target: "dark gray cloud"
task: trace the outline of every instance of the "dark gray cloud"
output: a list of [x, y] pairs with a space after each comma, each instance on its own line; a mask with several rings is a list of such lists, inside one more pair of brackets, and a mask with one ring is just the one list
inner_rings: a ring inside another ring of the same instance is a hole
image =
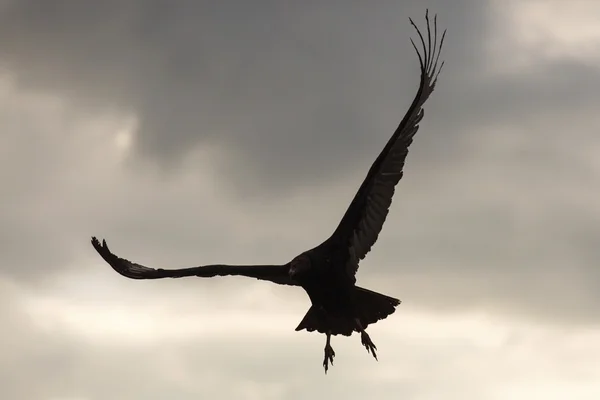
[[[217, 168], [239, 187], [249, 186], [244, 193], [257, 185], [274, 193], [317, 180], [315, 176], [334, 180], [353, 167], [356, 160], [379, 150], [404, 113], [415, 92], [418, 79], [417, 60], [408, 39], [415, 34], [408, 22], [409, 15], [423, 25], [424, 5], [386, 3], [376, 9], [358, 2], [328, 2], [311, 5], [275, 2], [224, 2], [217, 6], [207, 2], [121, 1], [92, 2], [58, 1], [49, 6], [33, 0], [10, 3], [2, 12], [0, 34], [5, 40], [0, 59], [15, 74], [21, 86], [58, 93], [80, 106], [136, 114], [141, 122], [134, 150], [147, 162], [160, 164], [163, 168], [177, 167], [193, 147], [217, 141], [229, 148]], [[448, 67], [440, 90], [447, 94], [434, 100], [441, 103], [453, 91], [449, 83], [461, 76], [473, 76], [481, 63], [481, 37], [485, 35], [484, 3], [463, 0], [449, 10], [439, 0], [428, 5], [440, 14], [440, 26], [451, 27], [452, 38], [447, 44]]]
[[[244, 198], [273, 198], [267, 194], [309, 189], [318, 183], [328, 185], [347, 176], [359, 160], [359, 175], [384, 142], [406, 107], [384, 99], [378, 91], [391, 86], [385, 76], [398, 83], [393, 96], [408, 105], [417, 80], [416, 59], [409, 44], [408, 15], [423, 19], [420, 7], [374, 11], [370, 7], [345, 5], [340, 14], [337, 3], [299, 8], [274, 2], [254, 3], [251, 8], [241, 2], [214, 7], [208, 3], [188, 2], [56, 2], [50, 7], [43, 2], [11, 2], [2, 9], [0, 28], [0, 62], [8, 69], [18, 88], [57, 95], [70, 106], [93, 115], [134, 113], [142, 121], [134, 148], [147, 162], [175, 166], [193, 146], [215, 142], [226, 149], [214, 163], [215, 176]], [[92, 214], [80, 203], [97, 200], [101, 190], [94, 177], [78, 177], [73, 170], [82, 172], [82, 159], [72, 155], [79, 150], [74, 136], [85, 127], [70, 121], [66, 126], [53, 120], [53, 128], [36, 123], [38, 111], [12, 109], [3, 113], [6, 126], [20, 136], [5, 146], [13, 153], [4, 158], [6, 172], [19, 165], [20, 174], [11, 176], [4, 224], [15, 228], [4, 232], [3, 251], [8, 269], [28, 272], [43, 263], [48, 270], [75, 260], [64, 252], [81, 232], [66, 233], [62, 226], [97, 224], [116, 210], [106, 211], [101, 203]], [[364, 135], [378, 130], [374, 117], [367, 113], [381, 105], [391, 117], [378, 135]], [[441, 16], [448, 25], [463, 15], [453, 11]], [[118, 194], [125, 208], [135, 196], [126, 191]], [[59, 210], [70, 199], [79, 204], [78, 210]], [[139, 200], [157, 202], [155, 193], [147, 193]], [[19, 243], [34, 245], [37, 251], [24, 252]], [[69, 119], [58, 105], [55, 112]], [[405, 38], [402, 46], [392, 37]], [[98, 144], [83, 141], [79, 145], [94, 146]], [[133, 224], [139, 226], [145, 217], [141, 216]], [[402, 77], [410, 68], [414, 76]], [[365, 80], [375, 76], [374, 86]], [[371, 150], [363, 156], [361, 148]]]
[[[219, 6], [201, 2], [109, 1], [99, 4], [66, 0], [53, 3], [52, 7], [37, 1], [16, 1], [3, 8], [0, 35], [5, 41], [0, 59], [15, 74], [20, 86], [60, 93], [78, 106], [138, 115], [141, 122], [134, 150], [146, 162], [159, 164], [164, 168], [181, 166], [181, 160], [196, 146], [216, 142], [228, 148], [215, 167], [244, 196], [256, 191], [273, 195], [297, 186], [334, 181], [360, 161], [371, 162], [408, 106], [418, 81], [416, 59], [407, 37], [415, 35], [406, 19], [410, 16], [422, 22], [423, 6], [387, 3], [380, 8], [348, 3], [327, 2], [309, 6], [274, 2], [226, 2]], [[597, 100], [598, 69], [572, 61], [556, 60], [524, 73], [504, 77], [485, 74], [486, 40], [498, 23], [490, 17], [485, 3], [462, 0], [449, 9], [440, 1], [427, 4], [440, 15], [440, 24], [451, 29], [444, 56], [448, 61], [437, 92], [428, 108], [417, 156], [411, 163], [440, 167], [463, 157], [474, 128], [535, 118], [549, 110], [566, 113]]]

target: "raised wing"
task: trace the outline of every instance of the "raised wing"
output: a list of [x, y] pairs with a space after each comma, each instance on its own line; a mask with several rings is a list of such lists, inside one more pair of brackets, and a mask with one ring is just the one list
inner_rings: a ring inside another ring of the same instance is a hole
[[289, 265], [265, 265], [245, 266], [223, 265], [211, 265], [177, 269], [157, 269], [144, 266], [119, 257], [112, 253], [109, 249], [105, 240], [100, 243], [96, 237], [92, 237], [91, 242], [95, 249], [102, 257], [115, 271], [124, 276], [131, 279], [149, 279], [176, 278], [193, 276], [200, 277], [209, 277], [235, 275], [256, 278], [256, 279], [270, 281], [279, 284], [297, 286], [299, 285], [289, 277]]
[[444, 30], [438, 47], [437, 34], [437, 18], [434, 16], [433, 39], [427, 11], [426, 15], [427, 27], [427, 43], [411, 18], [410, 21], [417, 31], [422, 45], [422, 54], [417, 48], [416, 44], [411, 40], [419, 59], [421, 74], [418, 91], [409, 109], [394, 133], [371, 167], [366, 177], [333, 235], [324, 244], [336, 243], [348, 248], [349, 256], [346, 267], [349, 274], [354, 276], [358, 268], [359, 261], [363, 259], [370, 250], [376, 241], [387, 216], [397, 184], [403, 176], [403, 168], [410, 144], [419, 127], [418, 125], [424, 114], [422, 107], [434, 89], [438, 75], [443, 66], [443, 62], [438, 66], [438, 61], [446, 32]]

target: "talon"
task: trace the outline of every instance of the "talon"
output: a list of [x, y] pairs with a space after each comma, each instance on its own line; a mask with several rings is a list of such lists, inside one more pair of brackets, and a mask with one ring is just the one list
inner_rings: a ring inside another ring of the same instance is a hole
[[329, 368], [329, 364], [330, 362], [333, 367], [333, 362], [335, 355], [335, 353], [333, 349], [330, 345], [326, 345], [324, 352], [325, 354], [323, 364], [325, 371], [326, 375]]
[[361, 332], [361, 341], [363, 345], [367, 350], [368, 353], [372, 354], [374, 358], [378, 361], [377, 354], [376, 356], [376, 351], [377, 349], [375, 345], [371, 340], [369, 336], [365, 331]]

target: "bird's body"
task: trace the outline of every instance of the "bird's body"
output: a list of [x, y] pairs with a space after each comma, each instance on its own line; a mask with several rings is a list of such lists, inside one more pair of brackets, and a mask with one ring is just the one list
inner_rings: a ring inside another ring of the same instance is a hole
[[[394, 307], [400, 304], [399, 300], [360, 288], [356, 286], [354, 277], [348, 275], [343, 267], [348, 261], [341, 246], [334, 247], [323, 245], [302, 254], [292, 261], [292, 265], [298, 264], [307, 265], [304, 269], [292, 274], [293, 279], [306, 291], [314, 308], [310, 309], [296, 330], [317, 331], [321, 333], [329, 332], [333, 335], [341, 334], [349, 337], [353, 331], [360, 331], [354, 320], [359, 319], [363, 328], [379, 319], [378, 317], [384, 318], [394, 312]], [[367, 309], [370, 303], [367, 302], [372, 296], [371, 303], [385, 299], [390, 306], [381, 311], [381, 304], [376, 304], [376, 310]]]
[[408, 111], [371, 168], [335, 231], [328, 239], [314, 248], [304, 252], [285, 264], [244, 266], [230, 265], [210, 265], [178, 269], [156, 269], [147, 267], [116, 256], [108, 248], [105, 241], [101, 243], [93, 236], [92, 244], [101, 256], [120, 274], [132, 279], [148, 279], [173, 278], [190, 276], [207, 277], [234, 275], [250, 277], [279, 284], [302, 287], [308, 295], [312, 304], [296, 330], [319, 331], [327, 336], [323, 366], [326, 372], [335, 354], [330, 344], [330, 336], [339, 334], [349, 336], [354, 332], [360, 332], [362, 345], [376, 358], [375, 347], [365, 330], [368, 326], [392, 314], [401, 302], [397, 299], [356, 286], [356, 274], [360, 261], [364, 258], [376, 241], [388, 213], [396, 185], [403, 176], [403, 167], [408, 151], [423, 115], [422, 106], [432, 92], [443, 63], [438, 67], [438, 60], [445, 33], [437, 44], [437, 26], [434, 19], [434, 33], [432, 37], [427, 13], [427, 44], [412, 20], [421, 40], [423, 55], [417, 50], [421, 71], [421, 78], [418, 91]]

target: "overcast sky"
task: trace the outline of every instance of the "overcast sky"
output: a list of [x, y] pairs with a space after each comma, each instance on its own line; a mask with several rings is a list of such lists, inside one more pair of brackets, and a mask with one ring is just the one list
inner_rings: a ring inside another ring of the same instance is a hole
[[[274, 1], [0, 0], [0, 394], [4, 400], [289, 399], [329, 398], [505, 400], [600, 399], [600, 24], [600, 4], [594, 0]], [[326, 238], [334, 229], [369, 168], [409, 106], [419, 82], [418, 61], [408, 38], [415, 36], [407, 18], [411, 17], [423, 27], [425, 7], [438, 14], [438, 25], [448, 29], [443, 56], [446, 64], [428, 104], [380, 239], [358, 270], [358, 284], [404, 300], [394, 315], [368, 328], [378, 349], [379, 363], [366, 353], [357, 336], [332, 338], [336, 363], [325, 377], [322, 367], [324, 335], [293, 331], [311, 303], [303, 290], [240, 278], [133, 281], [117, 275], [88, 244], [92, 234], [106, 239], [117, 254], [153, 266], [172, 268], [211, 263], [283, 263]]]

